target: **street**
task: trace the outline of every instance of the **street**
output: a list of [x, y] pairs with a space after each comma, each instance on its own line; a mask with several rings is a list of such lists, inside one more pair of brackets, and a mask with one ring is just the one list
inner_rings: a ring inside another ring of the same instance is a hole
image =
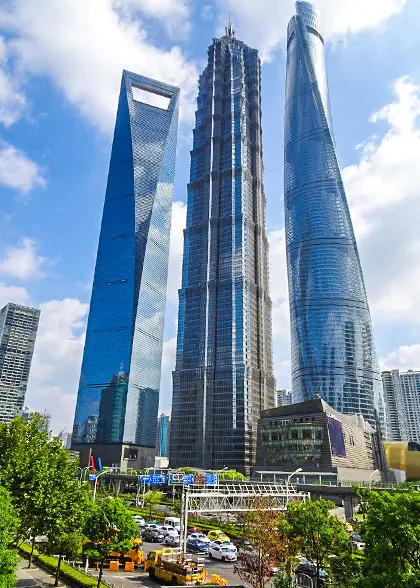
[[[104, 577], [108, 582], [113, 584], [118, 588], [133, 588], [133, 583], [138, 582], [150, 588], [155, 588], [161, 582], [151, 580], [148, 575], [140, 568], [132, 572], [125, 572], [122, 566], [118, 572], [110, 572], [108, 568], [104, 570]], [[205, 563], [205, 567], [208, 571], [209, 583], [211, 579], [211, 574], [218, 574], [222, 577], [228, 579], [228, 586], [243, 586], [243, 583], [238, 576], [233, 572], [234, 564], [211, 560], [206, 556]], [[145, 556], [153, 549], [158, 549], [165, 546], [161, 544], [144, 542], [143, 545]]]

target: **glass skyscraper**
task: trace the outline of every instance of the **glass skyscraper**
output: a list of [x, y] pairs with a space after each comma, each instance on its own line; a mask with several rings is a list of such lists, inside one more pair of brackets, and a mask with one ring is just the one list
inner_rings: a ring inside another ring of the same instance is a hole
[[272, 366], [271, 303], [268, 281], [268, 246], [266, 231], [262, 152], [260, 62], [257, 52], [235, 38], [233, 29], [230, 25], [222, 39], [214, 39], [208, 51], [208, 63], [200, 78], [188, 190], [187, 224], [184, 236], [182, 287], [179, 293], [179, 315], [176, 366], [173, 376], [173, 399], [169, 456], [171, 466], [194, 466], [209, 469], [217, 469], [229, 466], [248, 472], [256, 450], [257, 424], [261, 410], [274, 407], [274, 380]]
[[119, 99], [98, 250], [73, 432], [72, 444], [123, 444], [155, 448], [160, 380], [172, 205], [178, 118], [179, 89], [124, 70]]
[[317, 393], [337, 410], [347, 413], [362, 413], [371, 424], [375, 424], [378, 417], [385, 431], [383, 393], [374, 344], [368, 302], [356, 243], [335, 147], [329, 99], [323, 39], [319, 11], [307, 2], [296, 2], [297, 13], [289, 22], [287, 34], [287, 66], [285, 120], [285, 168], [284, 172], [285, 224], [290, 304], [292, 351], [292, 387], [294, 403], [310, 399]]
[[0, 422], [8, 422], [20, 414], [22, 414], [36, 337], [40, 315], [40, 310], [8, 302], [0, 311]]

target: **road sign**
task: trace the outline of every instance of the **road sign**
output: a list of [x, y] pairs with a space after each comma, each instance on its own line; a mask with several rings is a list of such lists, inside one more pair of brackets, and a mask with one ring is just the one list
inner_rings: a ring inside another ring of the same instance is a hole
[[184, 473], [182, 472], [170, 472], [169, 475], [169, 485], [182, 485], [184, 482]]
[[205, 479], [205, 484], [208, 485], [218, 485], [219, 481], [219, 477], [218, 474], [206, 474]]
[[143, 484], [147, 484], [151, 483], [149, 481], [150, 476], [148, 475], [144, 475], [142, 476], [141, 477], [141, 483]]
[[195, 474], [194, 483], [196, 485], [204, 485], [206, 482], [206, 478], [205, 474], [197, 474], [196, 476]]
[[97, 474], [89, 474], [88, 479], [90, 481], [95, 481], [97, 478]]
[[190, 485], [194, 484], [194, 474], [185, 474], [184, 477], [184, 482], [183, 480], [184, 485]]
[[161, 474], [160, 476], [161, 480], [160, 483], [164, 485], [166, 484], [167, 478], [165, 474]]
[[152, 485], [157, 485], [161, 484], [161, 478], [160, 474], [150, 474], [149, 477], [149, 481], [148, 483]]

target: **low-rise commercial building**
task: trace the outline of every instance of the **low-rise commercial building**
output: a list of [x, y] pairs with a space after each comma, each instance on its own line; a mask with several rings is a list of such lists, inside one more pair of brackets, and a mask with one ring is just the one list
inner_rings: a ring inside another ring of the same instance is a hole
[[380, 477], [379, 471], [386, 468], [380, 437], [372, 426], [360, 414], [343, 414], [335, 410], [319, 397], [308, 401], [263, 411], [259, 422], [256, 464], [254, 471], [254, 478], [266, 480], [285, 480], [290, 473], [300, 469], [293, 481], [328, 483], [356, 482], [373, 480]]

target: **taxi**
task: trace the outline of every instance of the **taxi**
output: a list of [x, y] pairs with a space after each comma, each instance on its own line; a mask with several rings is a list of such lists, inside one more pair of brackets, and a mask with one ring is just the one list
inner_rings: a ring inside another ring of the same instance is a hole
[[230, 541], [230, 539], [225, 533], [220, 530], [216, 529], [217, 530], [210, 530], [207, 536], [211, 541], [219, 540], [224, 541]]

